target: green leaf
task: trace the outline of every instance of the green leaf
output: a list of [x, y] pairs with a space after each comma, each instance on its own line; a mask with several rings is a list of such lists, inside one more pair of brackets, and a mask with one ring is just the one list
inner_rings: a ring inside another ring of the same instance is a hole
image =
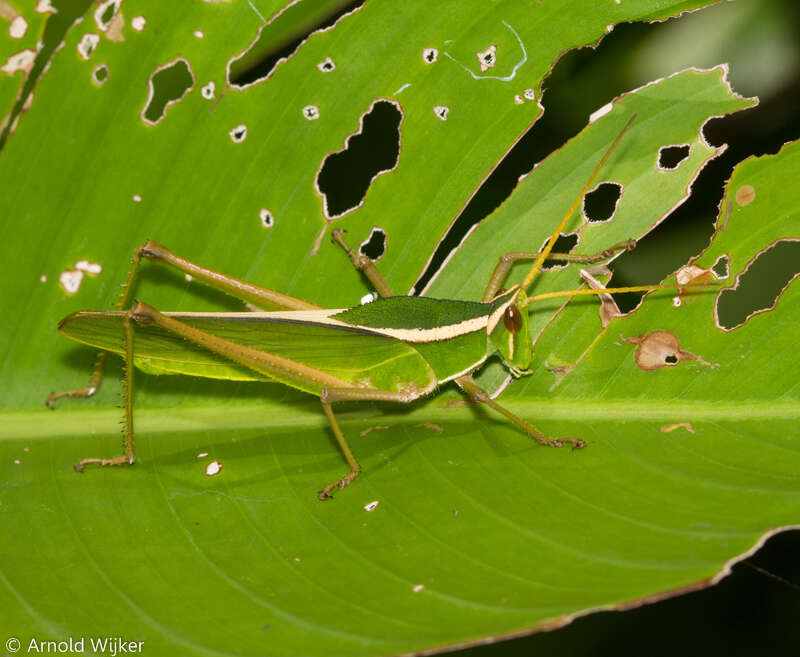
[[[333, 307], [356, 304], [364, 283], [327, 239], [310, 255], [325, 223], [314, 180], [326, 154], [339, 151], [376, 98], [394, 98], [403, 108], [400, 164], [373, 182], [362, 207], [338, 220], [355, 245], [377, 225], [387, 232], [387, 253], [378, 265], [398, 291], [410, 287], [452, 219], [484, 176], [540, 111], [535, 102], [514, 103], [514, 96], [535, 89], [561, 51], [596, 40], [615, 21], [663, 18], [702, 2], [546, 3], [370, 3], [308, 40], [265, 81], [239, 91], [225, 87], [225, 64], [253, 41], [261, 21], [248, 3], [197, 3], [174, 8], [152, 1], [124, 7], [125, 17], [147, 16], [144, 31], [125, 30], [122, 44], [104, 38], [87, 63], [76, 54], [87, 23], [71, 30], [0, 158], [1, 255], [6, 271], [0, 301], [8, 311], [0, 335], [0, 370], [6, 383], [0, 416], [0, 512], [6, 529], [0, 542], [0, 609], [20, 639], [113, 636], [142, 641], [149, 654], [397, 654], [563, 624], [578, 613], [654, 598], [707, 582], [774, 528], [797, 522], [797, 386], [783, 362], [797, 321], [797, 286], [788, 286], [775, 307], [726, 332], [714, 323], [719, 290], [685, 295], [677, 308], [668, 293], [652, 294], [635, 314], [601, 327], [595, 300], [573, 300], [553, 318], [551, 302], [537, 306], [535, 373], [507, 388], [500, 401], [550, 435], [579, 436], [590, 444], [581, 452], [542, 448], [484, 409], [449, 405], [450, 393], [407, 408], [349, 404], [336, 412], [365, 473], [331, 503], [317, 502], [314, 492], [345, 472], [317, 400], [275, 386], [139, 376], [135, 413], [139, 462], [131, 469], [71, 471], [77, 458], [119, 454], [113, 369], [97, 397], [47, 412], [41, 403], [48, 392], [84, 384], [93, 355], [56, 335], [56, 320], [81, 307], [106, 308], [125, 276], [131, 251], [148, 236], [205, 265]], [[685, 72], [629, 95], [534, 171], [502, 208], [479, 227], [434, 283], [436, 294], [477, 298], [500, 252], [541, 246], [629, 115], [638, 116], [600, 178], [622, 183], [626, 190], [612, 222], [583, 229], [579, 250], [586, 253], [644, 233], [678, 203], [703, 162], [714, 153], [698, 136], [703, 121], [750, 104], [727, 90], [722, 69]], [[717, 240], [696, 264], [707, 268], [727, 254], [731, 284], [758, 252], [797, 233], [797, 144], [776, 155], [742, 163], [729, 185]], [[241, 304], [150, 266], [137, 294], [163, 309], [241, 309]], [[141, 122], [151, 74], [180, 56], [190, 63], [196, 86], [154, 127]], [[629, 338], [669, 330], [697, 358], [646, 372], [637, 365]], [[497, 76], [509, 77], [521, 60], [519, 43], [503, 20], [520, 36], [528, 57], [510, 82], [474, 79], [457, 62], [478, 71], [476, 53], [497, 44]], [[101, 275], [84, 277], [77, 295], [68, 298], [57, 286], [58, 275], [82, 258], [104, 266]], [[671, 173], [654, 169], [659, 146], [690, 143], [690, 157]], [[574, 288], [578, 281], [573, 269], [543, 274], [535, 290]], [[109, 67], [107, 83], [93, 86], [90, 71], [101, 62]], [[235, 145], [228, 132], [244, 123], [248, 137]], [[265, 17], [276, 13], [281, 3], [254, 2]], [[421, 61], [427, 46], [440, 49], [435, 65]], [[210, 80], [217, 82], [215, 102], [199, 93]], [[307, 122], [301, 109], [317, 105], [321, 118]], [[337, 64], [329, 74], [315, 68], [328, 56]], [[275, 218], [271, 229], [260, 224], [262, 207]], [[219, 476], [205, 476], [214, 459], [223, 465]], [[450, 107], [444, 123], [431, 110], [440, 105]]]

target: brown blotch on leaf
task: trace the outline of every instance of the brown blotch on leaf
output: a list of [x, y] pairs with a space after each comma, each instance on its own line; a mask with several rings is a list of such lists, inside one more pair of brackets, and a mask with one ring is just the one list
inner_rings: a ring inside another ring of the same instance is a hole
[[741, 206], [746, 206], [754, 200], [755, 196], [755, 190], [753, 186], [749, 185], [744, 185], [738, 189], [735, 194], [735, 199], [737, 203]]
[[390, 426], [383, 425], [379, 425], [381, 426], [376, 426], [370, 427], [361, 431], [359, 435], [362, 437], [374, 431], [388, 430]]
[[[601, 304], [599, 312], [603, 329], [614, 319], [623, 315], [616, 302], [611, 294], [597, 294]], [[588, 284], [590, 288], [599, 290], [605, 287], [594, 275], [601, 275], [610, 274], [609, 268], [603, 264], [589, 270], [581, 269], [580, 274], [581, 278]]]
[[660, 330], [643, 335], [623, 339], [627, 342], [638, 345], [633, 358], [638, 366], [645, 371], [652, 371], [665, 366], [673, 366], [685, 360], [692, 360], [707, 364], [698, 356], [681, 348], [680, 342], [674, 334], [668, 331]]

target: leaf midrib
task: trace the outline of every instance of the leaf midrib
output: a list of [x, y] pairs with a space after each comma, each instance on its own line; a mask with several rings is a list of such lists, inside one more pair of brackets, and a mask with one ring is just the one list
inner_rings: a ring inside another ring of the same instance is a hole
[[[712, 401], [690, 402], [634, 399], [607, 401], [527, 399], [522, 401], [508, 401], [504, 406], [521, 417], [541, 420], [606, 421], [662, 420], [669, 422], [760, 420], [786, 420], [800, 418], [800, 400], [773, 401], [765, 400], [726, 402]], [[313, 400], [309, 403], [282, 404], [269, 401], [256, 404], [244, 404], [233, 408], [208, 405], [176, 408], [146, 408], [135, 411], [137, 431], [150, 433], [264, 428], [281, 429], [320, 428], [327, 424], [319, 404]], [[117, 409], [76, 409], [52, 412], [47, 410], [13, 410], [0, 412], [0, 440], [65, 437], [93, 433], [117, 432], [122, 413]], [[465, 406], [451, 407], [430, 403], [418, 409], [396, 415], [372, 405], [336, 414], [342, 425], [378, 417], [384, 422], [407, 424], [426, 422], [471, 421], [475, 416]]]

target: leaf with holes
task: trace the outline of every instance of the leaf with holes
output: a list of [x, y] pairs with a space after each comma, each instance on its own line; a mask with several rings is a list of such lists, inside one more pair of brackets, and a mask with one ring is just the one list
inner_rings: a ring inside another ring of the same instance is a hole
[[[46, 393], [84, 383], [93, 355], [56, 335], [56, 321], [75, 309], [108, 307], [136, 246], [150, 236], [189, 258], [242, 278], [333, 307], [354, 305], [367, 289], [328, 238], [331, 224], [347, 228], [350, 241], [374, 256], [396, 290], [409, 290], [447, 227], [489, 171], [540, 112], [541, 82], [562, 51], [596, 41], [617, 21], [659, 20], [707, 2], [564, 2], [328, 3], [237, 2], [177, 4], [143, 0], [119, 11], [117, 3], [99, 4], [67, 33], [5, 145], [0, 162], [1, 255], [6, 271], [0, 301], [9, 310], [2, 327], [1, 475], [0, 602], [8, 625], [24, 641], [98, 635], [140, 640], [152, 654], [388, 654], [427, 649], [561, 624], [577, 613], [662, 595], [709, 579], [768, 530], [798, 517], [792, 426], [797, 407], [793, 388], [770, 405], [776, 348], [786, 346], [778, 321], [795, 289], [790, 287], [775, 307], [724, 333], [709, 320], [713, 295], [686, 295], [679, 308], [650, 298], [640, 312], [600, 328], [595, 302], [571, 302], [543, 332], [546, 314], [537, 326], [536, 373], [508, 388], [502, 402], [553, 435], [578, 435], [591, 442], [583, 452], [543, 449], [483, 410], [446, 405], [458, 397], [448, 393], [408, 409], [355, 404], [341, 414], [342, 425], [366, 474], [329, 505], [318, 502], [313, 493], [343, 468], [317, 401], [273, 385], [245, 385], [139, 376], [136, 416], [139, 460], [135, 468], [74, 473], [69, 466], [85, 454], [118, 453], [115, 369], [94, 400], [66, 404], [51, 414], [41, 406]], [[512, 199], [479, 229], [434, 284], [457, 296], [477, 297], [507, 230], [527, 232], [527, 225], [505, 224], [512, 203], [528, 204], [534, 179], [555, 192], [538, 206], [543, 223], [525, 236], [526, 248], [539, 248], [630, 111], [639, 116], [600, 182], [621, 184], [623, 194], [604, 221], [581, 231], [582, 252], [642, 234], [677, 202], [709, 151], [697, 134], [707, 116], [734, 111], [747, 103], [728, 92], [719, 71], [684, 73], [627, 97], [528, 177]], [[726, 232], [741, 215], [744, 250], [736, 240], [698, 262], [737, 277], [754, 255], [788, 234], [764, 238], [748, 210], [786, 208], [797, 170], [765, 158], [781, 196], [768, 208], [767, 181], [745, 180], [755, 190], [751, 205], [733, 205]], [[357, 147], [377, 108], [389, 116], [380, 157], [357, 176], [367, 190], [332, 210], [325, 164]], [[241, 305], [190, 280], [150, 267], [136, 293], [160, 309], [241, 310]], [[667, 319], [695, 320], [717, 338], [750, 349], [732, 375], [723, 365], [733, 355]], [[641, 344], [680, 362], [645, 372], [633, 359]], [[263, 69], [248, 83], [233, 70], [248, 50]], [[540, 286], [574, 287], [572, 274], [558, 269], [541, 277]], [[547, 179], [560, 156], [566, 158], [561, 177]], [[660, 148], [689, 144], [688, 158]], [[330, 27], [305, 37], [310, 24]], [[170, 86], [159, 71], [178, 73]]]

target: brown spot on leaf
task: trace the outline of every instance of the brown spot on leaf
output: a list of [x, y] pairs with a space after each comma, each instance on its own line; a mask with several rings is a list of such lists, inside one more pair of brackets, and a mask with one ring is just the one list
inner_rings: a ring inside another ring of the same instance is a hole
[[389, 429], [389, 426], [381, 425], [383, 426], [376, 426], [370, 427], [361, 431], [359, 435], [362, 437], [374, 431], [387, 430]]
[[737, 203], [741, 206], [746, 206], [754, 200], [755, 196], [755, 190], [753, 186], [749, 185], [744, 185], [738, 189], [735, 194], [735, 199]]
[[696, 433], [691, 424], [687, 422], [679, 422], [681, 423], [676, 423], [664, 425], [661, 428], [661, 432], [668, 433], [680, 428], [686, 429], [689, 433], [694, 434]]
[[445, 430], [440, 425], [433, 423], [429, 423], [424, 423], [413, 425], [414, 427], [425, 428], [430, 429], [439, 433], [441, 433]]
[[[611, 294], [597, 294], [601, 302], [600, 313], [601, 322], [603, 329], [614, 319], [623, 315], [616, 302]], [[593, 289], [604, 289], [605, 286], [593, 275], [596, 272], [602, 274], [611, 272], [605, 265], [602, 265], [595, 270], [587, 270], [583, 269], [579, 272], [582, 279]]]
[[633, 358], [638, 366], [645, 371], [652, 371], [665, 366], [673, 366], [685, 360], [697, 361], [706, 364], [701, 357], [681, 348], [680, 342], [674, 334], [668, 331], [660, 330], [643, 335], [623, 339], [627, 342], [638, 345]]

